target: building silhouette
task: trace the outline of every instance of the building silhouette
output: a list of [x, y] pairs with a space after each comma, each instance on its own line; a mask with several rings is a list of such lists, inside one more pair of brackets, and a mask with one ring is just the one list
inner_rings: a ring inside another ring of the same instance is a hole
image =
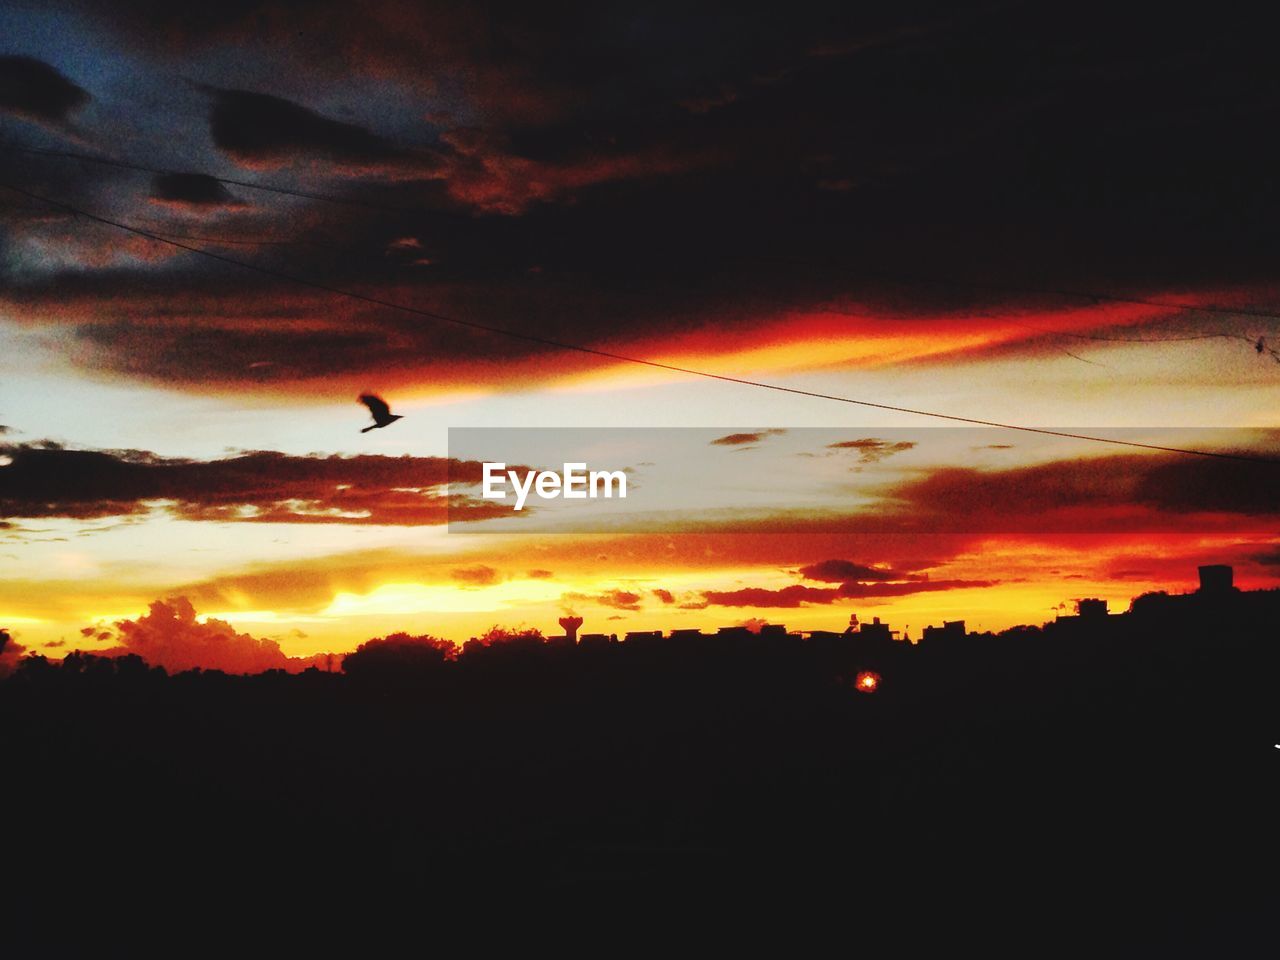
[[966, 635], [966, 620], [944, 621], [942, 627], [926, 626], [923, 631], [921, 641], [926, 642], [948, 639], [964, 639]]
[[1210, 595], [1223, 595], [1228, 594], [1235, 590], [1233, 583], [1233, 568], [1228, 565], [1215, 564], [1199, 566], [1199, 593]]
[[[1151, 593], [1134, 598], [1127, 613], [1111, 613], [1106, 599], [1093, 597], [1076, 599], [1074, 614], [1062, 614], [1043, 626], [1050, 631], [1086, 634], [1114, 634], [1130, 623], [1160, 620], [1169, 622], [1179, 617], [1207, 618], [1208, 623], [1235, 610], [1242, 612], [1271, 610], [1280, 600], [1278, 591], [1242, 591], [1234, 586], [1234, 571], [1230, 565], [1210, 564], [1199, 566], [1199, 589], [1183, 594]], [[903, 641], [902, 633], [875, 616], [870, 622], [860, 622], [855, 613], [844, 630], [805, 630], [799, 633], [789, 632], [784, 624], [763, 624], [756, 628], [741, 625], [723, 626], [711, 634], [696, 628], [628, 631], [620, 640], [617, 634], [578, 634], [583, 618], [566, 616], [558, 621], [566, 634], [547, 638], [548, 642], [582, 646], [606, 646], [620, 642], [637, 645], [667, 643], [675, 641], [766, 646], [786, 642], [806, 642], [831, 649], [892, 650], [917, 646]], [[965, 619], [944, 620], [941, 626], [925, 626], [919, 638], [922, 645], [969, 638]]]
[[1085, 620], [1096, 620], [1108, 616], [1108, 603], [1105, 599], [1091, 598], [1084, 598], [1076, 602], [1078, 616]]
[[669, 638], [673, 640], [695, 640], [704, 639], [708, 636], [700, 630], [695, 628], [683, 628], [670, 630]]
[[659, 630], [651, 631], [631, 631], [626, 633], [624, 637], [624, 642], [630, 643], [652, 641], [658, 641], [663, 639], [663, 632]]
[[857, 634], [861, 639], [876, 641], [890, 641], [896, 639], [897, 631], [891, 630], [887, 623], [882, 623], [879, 617], [874, 617], [871, 623], [861, 623]]

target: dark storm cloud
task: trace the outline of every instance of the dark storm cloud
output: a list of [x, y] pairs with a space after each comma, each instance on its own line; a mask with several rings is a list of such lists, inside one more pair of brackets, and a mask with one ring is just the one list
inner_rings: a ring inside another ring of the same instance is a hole
[[1055, 529], [1065, 532], [1099, 532], [1147, 529], [1190, 530], [1192, 524], [1212, 524], [1216, 516], [1238, 524], [1241, 516], [1271, 522], [1280, 516], [1280, 499], [1275, 494], [1280, 467], [1267, 461], [1254, 463], [1196, 457], [1157, 455], [1121, 455], [1052, 462], [1028, 467], [986, 471], [969, 468], [942, 468], [889, 489], [885, 515], [895, 513], [906, 523], [936, 529], [986, 529], [992, 532], [1034, 532]]
[[91, 99], [88, 92], [70, 80], [53, 67], [39, 60], [23, 56], [0, 56], [0, 112], [6, 112], [31, 120], [55, 126], [64, 126], [73, 114]]
[[[328, 69], [330, 58], [351, 72], [439, 86], [453, 81], [464, 99], [490, 93], [481, 77], [524, 78], [498, 89], [510, 99], [554, 89], [566, 101], [553, 120], [483, 116], [490, 131], [511, 135], [516, 152], [541, 160], [558, 160], [588, 135], [599, 142], [717, 143], [728, 147], [719, 180], [740, 200], [753, 195], [752, 212], [777, 212], [769, 195], [744, 192], [763, 178], [785, 193], [775, 206], [798, 201], [797, 186], [815, 187], [821, 181], [873, 185], [875, 196], [848, 200], [875, 220], [857, 232], [876, 237], [891, 210], [903, 214], [916, 245], [933, 240], [918, 231], [920, 215], [962, 210], [985, 215], [956, 221], [957, 226], [1012, 217], [1031, 224], [1047, 203], [1076, 220], [1114, 203], [1159, 207], [1159, 194], [1221, 190], [1226, 184], [1194, 177], [1195, 164], [1262, 170], [1261, 161], [1225, 157], [1212, 145], [1168, 141], [1175, 131], [1231, 130], [1247, 138], [1271, 135], [1248, 121], [1276, 88], [1249, 49], [1266, 44], [1240, 20], [1182, 16], [1171, 10], [1154, 19], [1122, 3], [1099, 31], [1087, 16], [1061, 17], [1066, 4], [1029, 8], [975, 2], [960, 5], [810, 4], [754, 11], [638, 10], [632, 5], [605, 4], [551, 15], [505, 4], [457, 14], [444, 4], [372, 4], [368, 13], [344, 15], [337, 4], [317, 4], [304, 29], [276, 3], [245, 3], [208, 15], [148, 2], [120, 5], [105, 25], [155, 54], [181, 36], [185, 48], [224, 46], [261, 60], [273, 48], [298, 54], [325, 86], [339, 82]], [[365, 153], [385, 146], [363, 126], [273, 109], [266, 114], [292, 136], [277, 138], [254, 123], [252, 135], [305, 142], [318, 149]], [[842, 202], [814, 194], [795, 212], [820, 229], [859, 224]], [[709, 97], [725, 104], [693, 118], [682, 104]], [[1235, 118], [1211, 110], [1225, 101], [1238, 106]], [[1212, 40], [1221, 58], [1205, 64], [1202, 53]], [[769, 149], [761, 149], [761, 129], [771, 130]], [[1039, 200], [1040, 211], [1022, 210], [1028, 200]]]
[[236, 199], [221, 182], [209, 175], [186, 173], [160, 173], [152, 176], [151, 197], [158, 201], [195, 207], [219, 207], [237, 205]]
[[[403, 341], [391, 330], [353, 320], [348, 328], [301, 325], [291, 330], [283, 323], [278, 330], [254, 330], [233, 315], [210, 319], [202, 323], [194, 317], [173, 318], [159, 324], [112, 323], [86, 325], [77, 330], [77, 336], [89, 350], [118, 351], [111, 364], [120, 370], [144, 378], [155, 378], [181, 383], [253, 381], [269, 382], [294, 379], [312, 379], [350, 371], [352, 355], [369, 358], [360, 366], [369, 371], [395, 367]], [[271, 304], [265, 304], [261, 319], [276, 314]]]
[[403, 159], [403, 154], [382, 138], [360, 126], [331, 119], [283, 98], [245, 90], [211, 89], [210, 131], [215, 146], [248, 166], [280, 166], [316, 158], [357, 167], [375, 167]]
[[895, 583], [868, 583], [850, 582], [834, 588], [820, 588], [797, 584], [778, 589], [746, 588], [730, 591], [704, 591], [703, 596], [708, 605], [734, 607], [797, 608], [806, 605], [821, 605], [834, 603], [844, 599], [869, 599], [899, 597], [918, 593], [991, 587], [998, 583], [993, 580], [975, 580], [948, 579], [944, 580]]
[[801, 567], [798, 572], [803, 579], [825, 582], [867, 581], [874, 582], [915, 579], [921, 579], [921, 577], [882, 567], [875, 567], [839, 559], [831, 559]]
[[919, 593], [945, 591], [959, 589], [987, 588], [997, 585], [999, 580], [940, 579], [938, 580], [915, 580], [908, 582], [870, 584], [854, 582], [842, 584], [838, 589], [839, 596], [846, 598], [882, 598], [904, 596]]
[[[146, 86], [180, 72], [207, 84], [199, 115], [166, 117], [165, 143], [129, 142], [136, 156], [213, 145], [238, 162], [271, 172], [282, 187], [341, 195], [370, 207], [291, 203], [258, 233], [318, 232], [341, 241], [341, 253], [302, 245], [235, 248], [258, 265], [579, 343], [630, 341], [659, 353], [667, 336], [713, 329], [707, 351], [741, 346], [759, 319], [855, 302], [905, 321], [923, 316], [941, 339], [954, 312], [1091, 306], [1093, 301], [1028, 292], [1073, 288], [1140, 295], [1182, 290], [1212, 301], [1221, 290], [1272, 278], [1280, 205], [1272, 159], [1280, 149], [1280, 128], [1269, 121], [1280, 98], [1269, 33], [1245, 16], [1110, 4], [799, 4], [749, 10], [598, 4], [549, 13], [526, 5], [346, 4], [239, 3], [196, 9], [143, 1], [80, 6]], [[260, 322], [272, 300], [298, 297], [290, 283], [226, 282], [227, 272], [188, 255], [166, 265], [174, 292], [199, 290], [226, 310], [229, 347], [165, 309], [170, 291], [139, 303], [139, 271], [103, 271], [99, 262], [113, 240], [98, 233], [84, 268], [29, 279], [25, 302], [60, 323], [85, 271], [99, 273], [93, 321], [119, 325], [89, 340], [80, 361], [143, 377], [220, 385], [243, 381], [251, 363], [283, 384], [345, 371], [357, 378], [409, 354], [422, 358], [408, 377], [449, 370], [470, 356], [524, 356], [546, 348], [422, 332], [398, 314], [316, 304], [315, 314], [345, 317], [312, 341]], [[119, 189], [127, 174], [40, 163], [52, 193], [99, 210], [141, 192]], [[426, 263], [389, 262], [386, 245], [403, 236], [423, 237]], [[6, 176], [30, 177], [31, 168], [0, 157]], [[123, 130], [100, 130], [102, 151], [122, 142]], [[1192, 316], [1179, 321], [1192, 328], [1229, 321]]]
[[177, 519], [212, 521], [422, 525], [493, 517], [492, 502], [445, 490], [445, 483], [479, 483], [481, 464], [435, 457], [334, 456], [294, 456], [273, 452], [254, 452], [212, 461], [162, 458], [144, 451], [89, 451], [27, 445], [0, 446], [0, 452], [11, 461], [0, 468], [0, 517], [88, 519], [146, 514], [160, 500]]
[[729, 591], [703, 591], [705, 603], [715, 606], [796, 608], [806, 604], [830, 604], [839, 599], [838, 590], [829, 588], [817, 588], [800, 585], [792, 585], [781, 589], [745, 588]]
[[[478, 381], [466, 362], [474, 359], [493, 378], [495, 360], [542, 356], [558, 352], [551, 348], [305, 289], [188, 257], [179, 268], [160, 271], [138, 268], [66, 272], [9, 287], [0, 298], [29, 319], [72, 326], [80, 347], [71, 356], [141, 378], [199, 386], [259, 382], [302, 385], [310, 380], [361, 389], [370, 376], [418, 382], [427, 371], [440, 383]], [[661, 290], [638, 291], [634, 297], [615, 299], [593, 281], [533, 274], [503, 264], [509, 254], [496, 247], [485, 272], [444, 259], [422, 279], [407, 271], [391, 275], [384, 248], [394, 236], [384, 231], [380, 240], [347, 256], [301, 247], [266, 248], [257, 261], [359, 287], [361, 271], [377, 272], [395, 285], [374, 291], [400, 302], [471, 321], [570, 342], [607, 343], [610, 335], [653, 336], [683, 327], [690, 319], [656, 311], [666, 294]], [[106, 256], [120, 247], [115, 235], [94, 233]], [[586, 370], [592, 362], [575, 355], [561, 361], [568, 370]], [[224, 252], [238, 259], [254, 258], [255, 251], [233, 246]], [[605, 329], [597, 318], [607, 314], [615, 322]], [[310, 258], [311, 269], [298, 268]]]
[[1275, 463], [1253, 463], [1185, 458], [1157, 463], [1141, 473], [1135, 482], [1134, 500], [1162, 510], [1178, 513], [1213, 511], [1263, 517], [1280, 516], [1280, 466]]

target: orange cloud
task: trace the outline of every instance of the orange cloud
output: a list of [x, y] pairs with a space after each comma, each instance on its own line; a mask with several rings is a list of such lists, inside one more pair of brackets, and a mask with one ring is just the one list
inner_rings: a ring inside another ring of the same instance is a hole
[[502, 139], [475, 128], [457, 128], [444, 133], [441, 139], [453, 148], [453, 153], [445, 156], [446, 170], [442, 173], [449, 195], [480, 210], [508, 214], [519, 214], [533, 203], [556, 200], [577, 190], [608, 182], [660, 176], [685, 170], [706, 162], [705, 158], [680, 155], [667, 148], [655, 148], [645, 152], [602, 151], [555, 163], [523, 157], [509, 151]]
[[0, 445], [8, 463], [0, 468], [0, 517], [66, 517], [80, 519], [144, 514], [160, 501], [173, 516], [195, 521], [424, 525], [475, 520], [511, 514], [508, 506], [446, 489], [446, 484], [474, 484], [480, 481], [481, 463], [436, 457], [332, 456], [297, 456], [261, 451], [210, 461], [163, 458], [141, 451], [81, 451], [46, 445]]
[[850, 582], [834, 588], [821, 588], [797, 584], [778, 589], [756, 588], [749, 587], [731, 591], [703, 591], [703, 597], [710, 606], [771, 608], [793, 608], [813, 604], [832, 604], [844, 599], [859, 599], [899, 597], [919, 593], [992, 587], [998, 585], [998, 580], [968, 580], [952, 579], [931, 581], [918, 579], [909, 582], [893, 583], [868, 583]]
[[[510, 384], [621, 384], [671, 379], [674, 374], [419, 317], [247, 273], [228, 285], [225, 272], [182, 253], [184, 270], [80, 270], [5, 291], [0, 300], [20, 323], [71, 326], [67, 355], [76, 362], [202, 392], [231, 391], [252, 383], [258, 389], [298, 394], [364, 389], [373, 378], [382, 388], [437, 393], [460, 388], [501, 389]], [[855, 298], [838, 294], [797, 297], [728, 292], [714, 305], [675, 286], [660, 298], [635, 298], [616, 278], [585, 282], [574, 273], [552, 276], [510, 270], [477, 279], [473, 268], [432, 247], [430, 278], [412, 270], [397, 279], [352, 276], [351, 290], [466, 321], [726, 375], [937, 362], [1020, 351], [1036, 356], [1054, 354], [1061, 346], [1044, 331], [1071, 333], [1133, 327], [1167, 318], [1169, 310], [1140, 304], [1107, 303], [1080, 308], [1006, 307], [999, 312], [910, 306], [878, 298], [874, 287]], [[92, 245], [66, 254], [82, 266], [97, 256], [173, 256], [176, 251], [145, 241], [86, 232], [68, 220], [57, 243]], [[402, 233], [361, 225], [379, 258]], [[254, 261], [252, 248], [236, 248], [235, 258]], [[325, 281], [343, 287], [343, 277], [324, 275]], [[617, 322], [602, 328], [602, 311]], [[249, 227], [237, 221], [233, 236]], [[297, 275], [313, 275], [304, 264]]]
[[467, 586], [490, 586], [497, 583], [502, 579], [498, 571], [491, 567], [484, 565], [477, 565], [473, 567], [455, 569], [450, 573], [453, 579]]
[[198, 622], [194, 607], [186, 597], [153, 601], [147, 614], [135, 620], [123, 620], [116, 623], [111, 631], [118, 646], [98, 652], [105, 656], [136, 654], [150, 664], [174, 672], [195, 669], [215, 669], [238, 674], [258, 673], [275, 669], [298, 672], [320, 663], [321, 657], [299, 658], [286, 656], [275, 641], [236, 632], [230, 624], [213, 618]]
[[26, 649], [23, 645], [14, 640], [8, 631], [0, 628], [0, 678], [8, 676], [12, 671]]

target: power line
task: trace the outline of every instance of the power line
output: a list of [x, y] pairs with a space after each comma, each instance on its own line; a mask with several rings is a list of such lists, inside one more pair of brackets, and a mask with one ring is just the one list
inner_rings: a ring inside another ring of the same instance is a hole
[[[1134, 337], [1112, 336], [1048, 329], [1021, 321], [1010, 321], [996, 313], [984, 312], [976, 315], [999, 321], [1011, 322], [1015, 325], [1046, 336], [1060, 336], [1092, 341], [1147, 344], [1201, 341], [1213, 339], [1227, 339], [1243, 341], [1255, 347], [1258, 353], [1265, 352], [1280, 363], [1280, 349], [1264, 345], [1264, 340], [1276, 338], [1276, 333], [1268, 332], [1260, 335], [1222, 332], [1154, 337]], [[177, 233], [145, 227], [140, 229], [151, 231], [160, 240], [183, 240], [210, 244], [216, 246], [308, 246], [338, 250], [353, 249], [341, 244], [299, 237], [287, 238], [262, 237], [258, 238], [238, 238]], [[1109, 369], [1108, 365], [1083, 357], [1061, 348], [1063, 354], [1081, 362]], [[121, 227], [137, 227], [122, 221]]]
[[1052, 288], [1039, 288], [1005, 284], [993, 284], [954, 278], [926, 277], [863, 269], [862, 274], [900, 283], [958, 287], [1000, 293], [1016, 293], [1033, 296], [1046, 296], [1087, 300], [1097, 303], [1101, 302], [1147, 306], [1177, 311], [1245, 316], [1266, 319], [1280, 320], [1280, 311], [1272, 311], [1253, 308], [1230, 308], [1211, 305], [1194, 305], [1141, 297], [1099, 292]]
[[71, 151], [51, 150], [24, 146], [6, 142], [3, 148], [34, 155], [92, 163], [138, 172], [157, 174], [180, 172], [194, 173], [224, 184], [293, 197], [343, 205], [355, 206], [398, 214], [408, 212], [401, 208], [330, 194], [306, 191], [246, 181], [195, 171], [174, 171], [116, 159]]
[[[1258, 353], [1265, 351], [1280, 363], [1280, 350], [1265, 345], [1266, 339], [1274, 339], [1276, 335], [1270, 332], [1259, 335], [1226, 332], [1177, 335], [1166, 337], [1132, 337], [1104, 335], [1049, 329], [1018, 321], [1008, 321], [1019, 327], [1048, 336], [1058, 336], [1090, 341], [1143, 344], [1189, 342], [1216, 339], [1240, 340], [1254, 346]], [[995, 320], [1001, 320], [998, 316], [989, 313], [982, 315]]]
[[422, 317], [524, 341], [623, 362], [719, 381], [795, 395], [846, 403], [865, 407], [974, 425], [1170, 453], [1256, 463], [1280, 464], [1280, 459], [1243, 454], [1167, 446], [1007, 423], [857, 399], [742, 378], [630, 356], [459, 318], [336, 287], [303, 277], [229, 257], [82, 210], [72, 205], [37, 194], [15, 185], [0, 181], [1, 187], [89, 220], [224, 263], [342, 297]]
[[239, 246], [309, 246], [340, 250], [349, 250], [354, 248], [337, 243], [320, 240], [305, 239], [300, 237], [290, 238], [261, 237], [251, 238], [236, 238], [217, 236], [195, 235], [171, 232], [167, 230], [155, 231], [156, 236], [163, 239], [183, 240], [210, 244], [216, 246], [234, 245]]
[[1201, 341], [1213, 339], [1239, 340], [1249, 344], [1260, 354], [1265, 352], [1280, 364], [1280, 349], [1267, 345], [1266, 340], [1275, 340], [1276, 334], [1269, 332], [1259, 335], [1227, 332], [1180, 335], [1165, 337], [1128, 337], [1103, 335], [1057, 330], [1048, 330], [1027, 324], [1018, 324], [1023, 327], [1048, 335], [1053, 335], [1091, 341], [1144, 344]]
[[[161, 240], [183, 240], [210, 244], [216, 246], [311, 246], [323, 248], [346, 249], [340, 244], [298, 237], [290, 238], [238, 238], [177, 233], [162, 229], [156, 230], [148, 226], [140, 229], [149, 231]], [[1154, 338], [1131, 338], [1095, 336], [1065, 331], [1050, 330], [1018, 321], [1017, 326], [1046, 335], [1059, 335], [1091, 340], [1144, 343], [1176, 342], [1217, 338], [1240, 339], [1253, 344], [1255, 337], [1240, 334], [1214, 333], [1197, 335]], [[1078, 355], [1062, 348], [1061, 353], [1080, 362], [1109, 369], [1108, 365]], [[1268, 352], [1280, 362], [1280, 351], [1268, 347]], [[130, 164], [121, 164], [129, 169], [149, 169]], [[1002, 319], [993, 313], [980, 314], [995, 319]], [[48, 152], [58, 156], [76, 156], [80, 155]], [[135, 226], [121, 222], [121, 226]]]
[[155, 233], [156, 238], [190, 241], [210, 244], [216, 246], [315, 246], [324, 247], [331, 246], [338, 249], [344, 249], [338, 244], [326, 244], [321, 241], [309, 241], [297, 239], [255, 238], [235, 238], [195, 235], [165, 231]]

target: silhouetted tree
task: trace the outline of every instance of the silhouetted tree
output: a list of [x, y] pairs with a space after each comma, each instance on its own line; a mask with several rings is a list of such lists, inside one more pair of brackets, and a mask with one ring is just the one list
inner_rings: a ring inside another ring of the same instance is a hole
[[21, 677], [37, 678], [55, 672], [57, 668], [42, 654], [29, 654], [20, 660], [15, 671], [15, 675]]
[[416, 635], [400, 632], [381, 638], [374, 638], [362, 644], [352, 653], [345, 655], [342, 664], [343, 672], [354, 677], [388, 676], [403, 672], [419, 673], [425, 670], [436, 669], [457, 657], [457, 647], [450, 641], [430, 635]]
[[472, 637], [463, 646], [462, 651], [463, 655], [473, 654], [484, 649], [501, 647], [508, 649], [528, 649], [540, 647], [546, 642], [541, 632], [535, 628], [512, 628], [494, 625], [478, 637]]

